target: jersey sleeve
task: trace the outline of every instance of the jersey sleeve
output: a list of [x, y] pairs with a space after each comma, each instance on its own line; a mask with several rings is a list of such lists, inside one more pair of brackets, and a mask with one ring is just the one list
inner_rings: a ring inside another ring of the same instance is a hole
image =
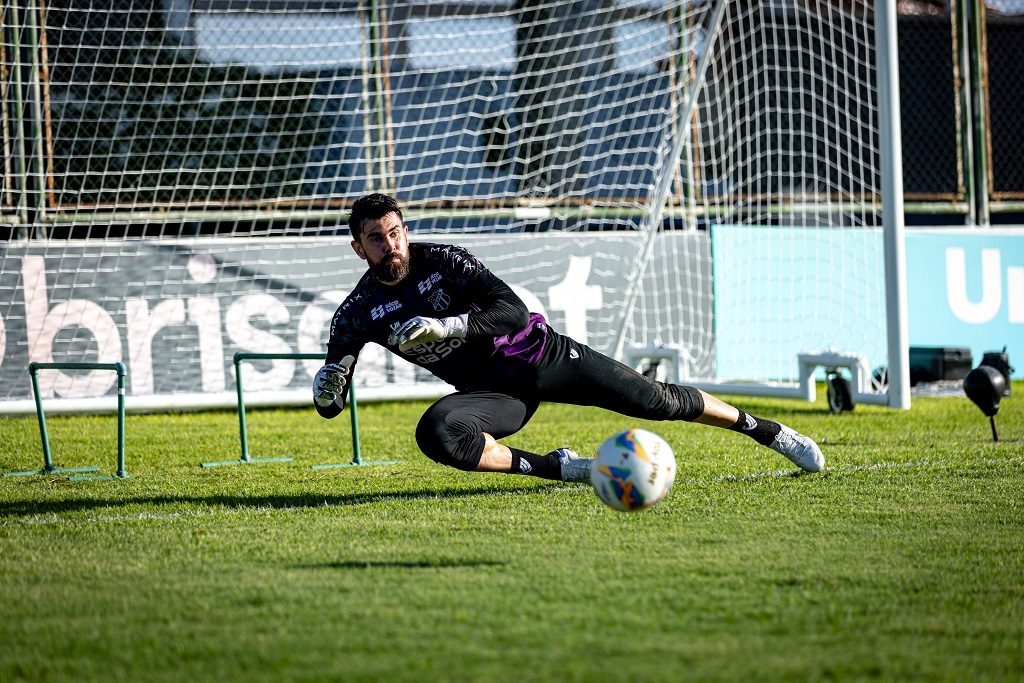
[[351, 355], [358, 359], [359, 353], [368, 340], [368, 336], [362, 312], [347, 299], [336, 311], [331, 322], [329, 339], [327, 345], [326, 363], [339, 363], [344, 356]]
[[443, 251], [448, 276], [461, 287], [474, 292], [472, 299], [474, 310], [469, 313], [467, 321], [467, 336], [502, 336], [519, 330], [529, 324], [530, 316], [527, 307], [508, 285], [484, 266], [482, 262], [466, 250], [449, 244]]
[[479, 284], [480, 289], [475, 301], [481, 309], [470, 313], [467, 320], [467, 336], [502, 336], [523, 328], [530, 322], [530, 316], [527, 307], [507, 284], [486, 270]]
[[[337, 310], [332, 318], [326, 356], [325, 363], [339, 363], [346, 355], [352, 355], [356, 360], [351, 367], [351, 371], [348, 377], [349, 382], [353, 382], [359, 353], [367, 340], [367, 335], [365, 323], [358, 306], [354, 305], [351, 296]], [[337, 402], [322, 407], [314, 402], [314, 406], [319, 415], [328, 419], [333, 418], [342, 412], [342, 406], [347, 399], [347, 395], [340, 406]]]

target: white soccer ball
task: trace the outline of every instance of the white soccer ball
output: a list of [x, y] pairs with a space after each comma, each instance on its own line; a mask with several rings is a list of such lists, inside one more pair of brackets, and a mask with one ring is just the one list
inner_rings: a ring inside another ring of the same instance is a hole
[[591, 473], [591, 482], [599, 499], [612, 508], [622, 511], [634, 511], [649, 508], [665, 498], [674, 481], [676, 466], [673, 450], [665, 440], [652, 432], [641, 429], [631, 429], [608, 438], [597, 450]]

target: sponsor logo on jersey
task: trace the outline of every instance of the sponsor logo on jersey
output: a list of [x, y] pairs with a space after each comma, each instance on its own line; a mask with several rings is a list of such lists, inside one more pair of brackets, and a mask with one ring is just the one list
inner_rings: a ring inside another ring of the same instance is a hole
[[432, 289], [433, 285], [441, 280], [441, 276], [438, 272], [434, 272], [426, 279], [418, 283], [418, 289], [420, 294], [424, 294]]
[[570, 348], [569, 355], [570, 359], [578, 359], [579, 357], [579, 353], [574, 348]]
[[439, 289], [427, 298], [432, 305], [434, 310], [440, 312], [446, 310], [450, 304], [450, 297], [444, 293], [443, 289]]
[[371, 308], [371, 319], [375, 320], [379, 319], [385, 315], [400, 309], [402, 306], [401, 301], [396, 300]]
[[427, 365], [441, 360], [463, 345], [464, 339], [452, 338], [421, 344], [403, 352], [407, 359], [419, 365]]

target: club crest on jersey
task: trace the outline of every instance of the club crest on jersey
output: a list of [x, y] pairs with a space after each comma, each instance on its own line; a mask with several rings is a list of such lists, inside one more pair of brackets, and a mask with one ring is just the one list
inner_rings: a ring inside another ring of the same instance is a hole
[[371, 319], [376, 320], [387, 314], [396, 311], [402, 307], [401, 301], [395, 300], [394, 301], [371, 308]]
[[434, 310], [440, 312], [446, 310], [450, 304], [450, 297], [444, 293], [443, 289], [439, 289], [431, 295], [428, 300], [433, 306]]
[[441, 276], [438, 272], [434, 272], [426, 279], [418, 283], [418, 289], [420, 294], [424, 294], [431, 290], [432, 286], [441, 280]]

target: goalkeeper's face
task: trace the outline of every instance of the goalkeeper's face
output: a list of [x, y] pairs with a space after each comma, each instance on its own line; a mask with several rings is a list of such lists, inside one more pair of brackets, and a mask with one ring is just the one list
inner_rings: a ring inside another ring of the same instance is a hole
[[390, 213], [378, 220], [366, 220], [363, 224], [363, 229], [358, 240], [353, 240], [351, 244], [357, 255], [368, 263], [369, 267], [377, 279], [386, 284], [398, 284], [409, 272], [409, 259], [408, 230], [396, 213]]

